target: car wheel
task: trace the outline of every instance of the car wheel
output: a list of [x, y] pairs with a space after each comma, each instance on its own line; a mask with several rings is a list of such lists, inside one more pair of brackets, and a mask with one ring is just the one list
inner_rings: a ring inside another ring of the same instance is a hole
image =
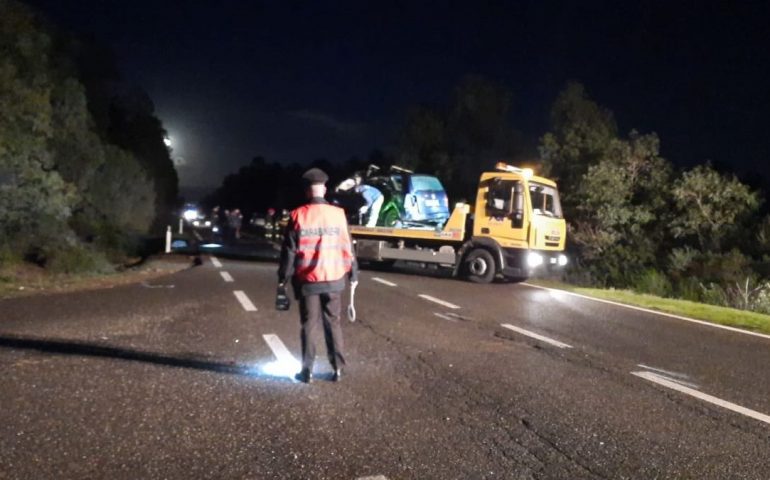
[[398, 213], [395, 209], [391, 209], [386, 212], [382, 220], [382, 225], [386, 227], [394, 227], [399, 222], [400, 218]]

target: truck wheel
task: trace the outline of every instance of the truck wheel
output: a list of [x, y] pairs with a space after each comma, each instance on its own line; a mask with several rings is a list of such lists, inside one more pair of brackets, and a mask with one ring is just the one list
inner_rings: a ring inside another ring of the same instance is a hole
[[464, 262], [465, 274], [470, 281], [476, 283], [489, 283], [495, 278], [495, 265], [493, 257], [487, 250], [481, 249], [476, 249], [469, 253]]

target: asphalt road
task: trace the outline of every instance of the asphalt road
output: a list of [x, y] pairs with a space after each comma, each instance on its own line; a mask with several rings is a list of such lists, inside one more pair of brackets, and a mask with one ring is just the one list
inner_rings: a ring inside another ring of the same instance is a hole
[[476, 285], [457, 280], [408, 272], [364, 271], [356, 296], [358, 321], [343, 324], [349, 362], [341, 383], [330, 382], [321, 338], [314, 384], [298, 384], [291, 379], [299, 353], [297, 304], [288, 312], [274, 311], [276, 264], [206, 257], [202, 265], [152, 282], [97, 291], [0, 300], [0, 479], [74, 478], [397, 479], [668, 479], [770, 479], [770, 338], [746, 335], [519, 284]]

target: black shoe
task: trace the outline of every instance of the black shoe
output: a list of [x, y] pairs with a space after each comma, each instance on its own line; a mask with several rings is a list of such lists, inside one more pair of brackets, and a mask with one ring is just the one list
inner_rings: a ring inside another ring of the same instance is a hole
[[340, 382], [341, 380], [342, 374], [342, 370], [338, 368], [334, 370], [331, 381], [332, 380], [334, 382]]
[[304, 367], [301, 371], [294, 376], [295, 379], [303, 383], [310, 384], [312, 381], [312, 374], [309, 369], [305, 369]]

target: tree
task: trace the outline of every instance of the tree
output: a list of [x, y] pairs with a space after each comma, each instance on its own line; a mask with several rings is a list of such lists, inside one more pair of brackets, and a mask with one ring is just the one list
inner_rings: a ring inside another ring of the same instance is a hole
[[569, 84], [558, 96], [551, 110], [551, 130], [542, 137], [539, 150], [543, 164], [543, 174], [553, 177], [561, 184], [564, 194], [565, 211], [570, 212], [576, 203], [572, 197], [573, 187], [577, 185], [590, 166], [597, 164], [604, 156], [613, 141], [618, 138], [617, 127], [612, 112], [600, 106], [589, 98], [582, 84], [574, 82]]
[[51, 96], [52, 85], [47, 71], [48, 51], [50, 37], [37, 28], [35, 17], [26, 7], [12, 1], [0, 1], [0, 109], [3, 113], [0, 117], [0, 177], [4, 179], [0, 187], [0, 241], [15, 250], [25, 253], [54, 238], [67, 232], [66, 222], [71, 213], [70, 209], [76, 198], [75, 188], [66, 182], [54, 168], [55, 164], [48, 148], [48, 142], [53, 135]]
[[[107, 247], [120, 243], [129, 231], [147, 232], [149, 218], [155, 215], [155, 186], [168, 197], [176, 196], [176, 175], [162, 140], [163, 131], [159, 121], [146, 111], [132, 112], [131, 120], [115, 126], [113, 130], [97, 128], [90, 110], [88, 91], [78, 77], [82, 72], [71, 49], [71, 38], [48, 24], [30, 8], [14, 0], [0, 0], [0, 108], [3, 113], [0, 120], [0, 247], [19, 256], [32, 256], [41, 263], [49, 262], [48, 256], [68, 251], [75, 256], [59, 256], [59, 262], [67, 271], [76, 270], [79, 264], [95, 265], [100, 262], [83, 260], [93, 253], [98, 256], [94, 246]], [[126, 141], [146, 155], [141, 158], [110, 143], [107, 133]], [[108, 231], [117, 242], [107, 245], [98, 238]], [[84, 249], [83, 243], [95, 243]]]
[[572, 241], [579, 247], [583, 264], [602, 282], [618, 285], [627, 284], [643, 270], [658, 266], [659, 251], [665, 244], [668, 199], [667, 194], [673, 171], [668, 162], [659, 156], [659, 140], [655, 134], [641, 135], [632, 130], [628, 140], [613, 139], [599, 163], [589, 166], [582, 179], [575, 197], [579, 199], [574, 218], [568, 218], [572, 225], [571, 234]]
[[760, 203], [760, 196], [733, 176], [722, 175], [707, 164], [698, 166], [684, 173], [674, 184], [672, 192], [677, 211], [677, 215], [672, 223], [671, 228], [675, 237], [680, 238], [695, 236], [702, 251], [716, 252], [720, 250], [725, 239], [736, 233], [741, 221], [756, 211]]
[[161, 122], [154, 114], [154, 105], [145, 92], [137, 88], [133, 88], [115, 97], [110, 105], [109, 118], [108, 141], [132, 153], [139, 163], [145, 170], [154, 183], [156, 203], [156, 228], [166, 224], [178, 197], [178, 176], [170, 156], [170, 152], [163, 141], [166, 134]]
[[520, 134], [512, 127], [509, 119], [510, 113], [511, 94], [508, 90], [482, 77], [476, 76], [466, 76], [456, 87], [450, 104], [445, 107], [435, 107], [421, 106], [410, 109], [401, 136], [398, 159], [400, 164], [418, 171], [439, 176], [452, 197], [472, 198], [477, 180], [481, 172], [501, 160], [510, 160], [522, 151]]
[[405, 126], [401, 134], [401, 140], [399, 162], [401, 166], [419, 171], [436, 175], [440, 174], [445, 178], [451, 178], [454, 173], [455, 166], [449, 161], [449, 150], [446, 140], [446, 123], [439, 112], [427, 106], [414, 107], [408, 112]]

